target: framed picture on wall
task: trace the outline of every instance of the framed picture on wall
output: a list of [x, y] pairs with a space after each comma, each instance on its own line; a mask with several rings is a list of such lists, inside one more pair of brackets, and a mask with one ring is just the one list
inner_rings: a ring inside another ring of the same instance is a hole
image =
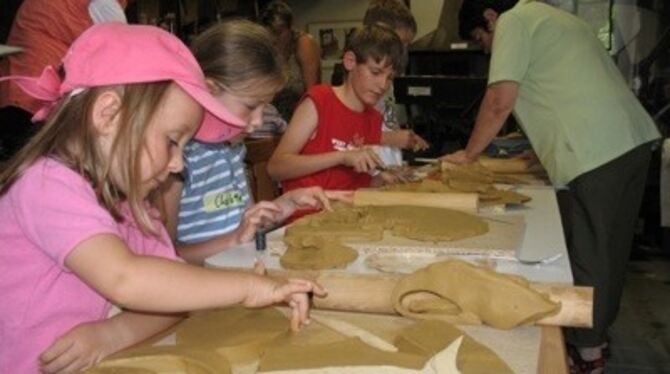
[[314, 38], [318, 44], [321, 50], [321, 65], [325, 68], [332, 68], [335, 63], [340, 62], [347, 37], [357, 27], [362, 25], [362, 21], [336, 21], [332, 22], [317, 22], [308, 24], [308, 31]]

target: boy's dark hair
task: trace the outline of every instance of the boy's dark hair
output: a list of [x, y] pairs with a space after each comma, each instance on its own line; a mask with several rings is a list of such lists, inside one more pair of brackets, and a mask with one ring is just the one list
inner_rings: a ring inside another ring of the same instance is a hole
[[375, 24], [361, 27], [353, 30], [348, 37], [345, 45], [344, 52], [352, 51], [355, 54], [357, 63], [365, 63], [369, 58], [378, 63], [386, 59], [391, 65], [396, 73], [401, 73], [404, 69], [405, 61], [404, 54], [404, 48], [400, 39], [394, 30], [383, 24]]
[[483, 15], [485, 9], [491, 9], [501, 14], [515, 6], [518, 0], [464, 0], [459, 13], [459, 34], [462, 39], [471, 39], [471, 32], [478, 27], [487, 30], [487, 22]]
[[274, 0], [269, 3], [260, 14], [259, 20], [261, 24], [273, 30], [276, 30], [282, 28], [292, 28], [293, 20], [293, 13], [291, 9], [284, 1], [278, 0]]
[[373, 25], [379, 23], [385, 24], [394, 29], [405, 28], [409, 29], [415, 34], [417, 30], [417, 25], [415, 19], [407, 6], [400, 0], [372, 0], [364, 16], [363, 21], [364, 25]]

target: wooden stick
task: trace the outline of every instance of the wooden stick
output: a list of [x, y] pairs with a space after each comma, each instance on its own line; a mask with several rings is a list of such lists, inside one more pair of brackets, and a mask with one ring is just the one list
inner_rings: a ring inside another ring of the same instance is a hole
[[463, 211], [470, 213], [476, 213], [478, 209], [478, 195], [475, 193], [432, 193], [410, 192], [380, 191], [363, 189], [355, 191], [354, 196], [354, 206], [380, 206], [403, 205], [430, 207], [448, 208]]
[[528, 173], [533, 172], [531, 168], [532, 164], [531, 162], [525, 159], [519, 158], [515, 158], [503, 159], [484, 157], [480, 157], [478, 160], [485, 168], [493, 172], [500, 173], [506, 173], [510, 174], [517, 173]]
[[[402, 275], [380, 274], [357, 274], [336, 272], [268, 270], [269, 275], [282, 278], [304, 278], [316, 281], [328, 290], [328, 296], [324, 298], [313, 298], [314, 308], [384, 314], [397, 314], [393, 307], [390, 295]], [[531, 287], [550, 296], [551, 300], [562, 303], [560, 311], [555, 315], [539, 320], [536, 324], [540, 325], [582, 327], [592, 327], [592, 309], [593, 289], [589, 287], [579, 287], [556, 284], [542, 284], [532, 283]], [[415, 298], [421, 298], [421, 294], [417, 294]]]
[[547, 374], [569, 374], [569, 369], [566, 348], [562, 332], [560, 328], [555, 326], [541, 326], [541, 339], [538, 366], [538, 373]]

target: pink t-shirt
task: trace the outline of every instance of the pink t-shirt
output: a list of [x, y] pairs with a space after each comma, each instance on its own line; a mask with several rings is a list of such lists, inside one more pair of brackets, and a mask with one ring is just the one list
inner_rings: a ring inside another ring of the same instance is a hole
[[[122, 238], [135, 253], [177, 259], [175, 251], [162, 224], [160, 238], [143, 234], [130, 218], [122, 223], [116, 222], [105, 208], [100, 206], [90, 185], [82, 176], [55, 160], [43, 158], [34, 163], [0, 200], [0, 373], [38, 373], [38, 356], [60, 336], [79, 323], [107, 318], [110, 303], [76, 276], [64, 264], [66, 257], [77, 244], [97, 234], [114, 234]], [[100, 271], [105, 271], [105, 263], [99, 263]]]

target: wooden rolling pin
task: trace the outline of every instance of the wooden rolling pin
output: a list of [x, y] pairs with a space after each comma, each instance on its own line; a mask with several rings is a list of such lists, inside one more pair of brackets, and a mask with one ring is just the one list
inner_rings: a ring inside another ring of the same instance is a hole
[[520, 158], [510, 158], [506, 159], [486, 157], [479, 157], [478, 162], [487, 169], [493, 172], [498, 173], [506, 173], [510, 174], [519, 173], [527, 173], [531, 172], [532, 163], [528, 160]]
[[475, 193], [432, 193], [410, 192], [383, 191], [362, 189], [354, 192], [354, 206], [380, 206], [405, 205], [429, 207], [448, 208], [471, 213], [477, 213], [478, 207], [478, 195]]
[[[386, 314], [396, 314], [390, 296], [395, 286], [403, 275], [379, 274], [357, 274], [337, 272], [299, 271], [276, 270], [268, 270], [269, 275], [281, 278], [299, 277], [313, 280], [325, 287], [328, 291], [328, 296], [324, 298], [313, 298], [314, 308], [347, 311]], [[593, 289], [589, 287], [579, 287], [564, 285], [540, 284], [534, 283], [530, 285], [536, 290], [548, 294], [552, 300], [561, 303], [561, 310], [555, 315], [539, 320], [536, 324], [543, 325], [579, 327], [592, 327], [592, 311]]]

